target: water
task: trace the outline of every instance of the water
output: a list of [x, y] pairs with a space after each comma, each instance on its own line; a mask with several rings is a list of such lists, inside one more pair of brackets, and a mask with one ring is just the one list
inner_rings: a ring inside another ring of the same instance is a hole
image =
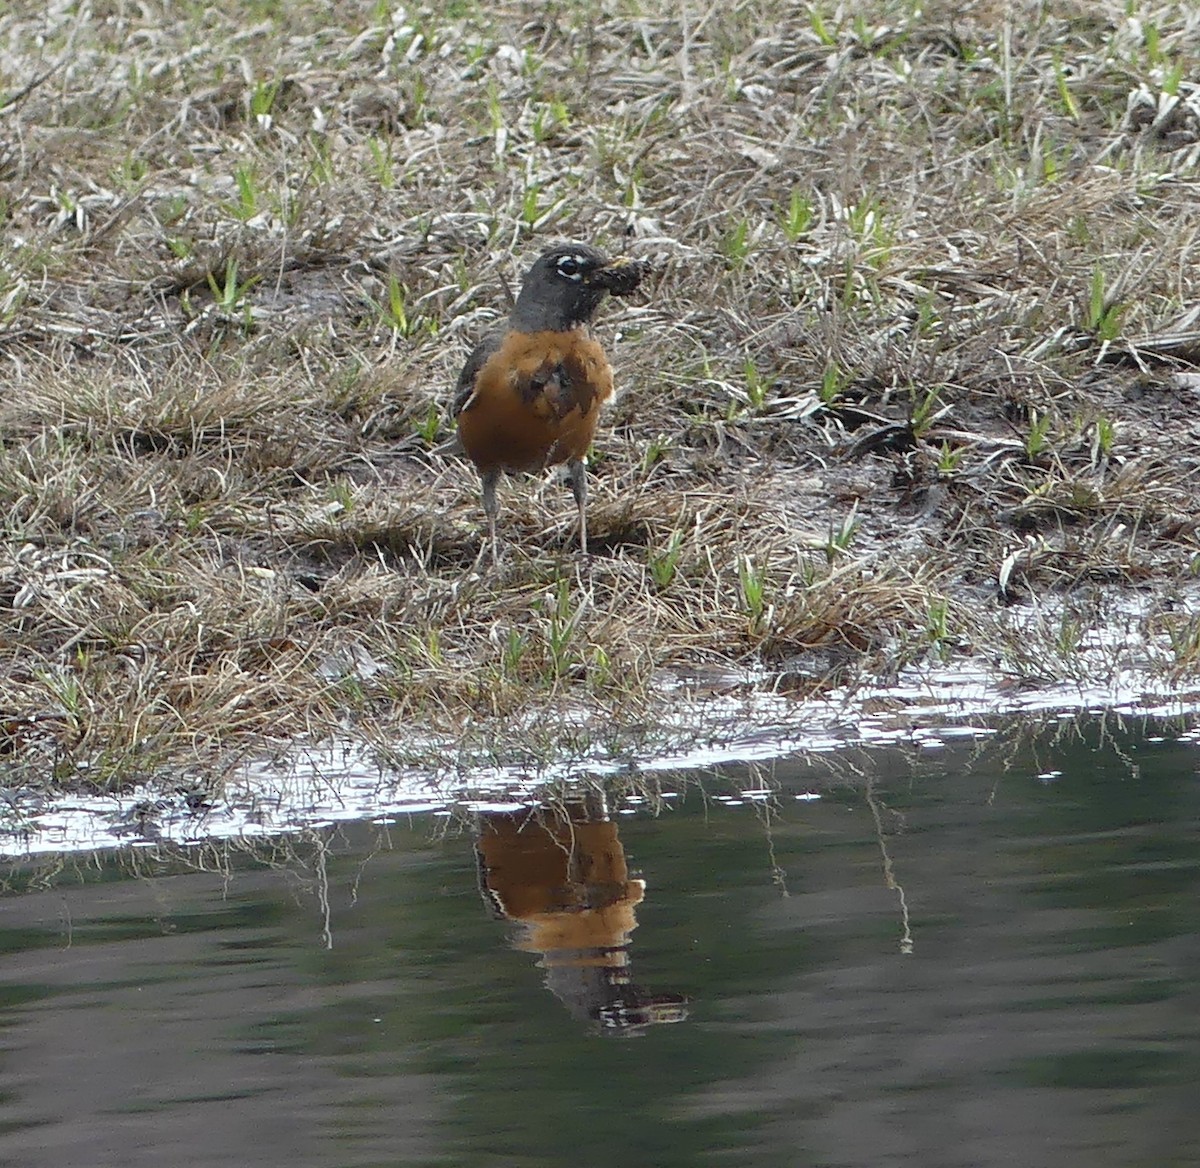
[[[0, 925], [0, 1163], [24, 1166], [374, 1165], [553, 1166], [985, 1166], [1200, 1165], [1200, 746], [1095, 723], [1034, 736], [1013, 726], [983, 745], [843, 754], [679, 778], [676, 797], [629, 806], [615, 793], [590, 798], [525, 820], [419, 816], [388, 824], [353, 823], [238, 849], [226, 842], [200, 849], [130, 849], [12, 869]], [[768, 787], [772, 797], [729, 797]]]

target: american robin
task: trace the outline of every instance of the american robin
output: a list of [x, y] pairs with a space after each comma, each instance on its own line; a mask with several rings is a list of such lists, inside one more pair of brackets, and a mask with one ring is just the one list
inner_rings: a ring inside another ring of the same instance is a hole
[[610, 259], [590, 246], [571, 242], [544, 252], [528, 270], [508, 322], [481, 341], [469, 356], [458, 379], [451, 412], [457, 418], [459, 443], [481, 476], [483, 502], [494, 558], [497, 553], [497, 485], [502, 471], [529, 472], [564, 463], [579, 511], [580, 549], [587, 551], [585, 456], [593, 439], [603, 403], [613, 395], [613, 374], [605, 352], [591, 331], [591, 321], [605, 295], [625, 296], [637, 289], [649, 266], [623, 257]]

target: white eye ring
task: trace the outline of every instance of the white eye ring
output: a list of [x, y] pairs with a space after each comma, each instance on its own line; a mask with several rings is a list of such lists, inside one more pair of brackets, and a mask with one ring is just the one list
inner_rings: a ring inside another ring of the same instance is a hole
[[556, 265], [556, 269], [559, 275], [576, 282], [582, 280], [582, 270], [584, 266], [584, 257], [577, 255], [567, 255], [559, 258]]

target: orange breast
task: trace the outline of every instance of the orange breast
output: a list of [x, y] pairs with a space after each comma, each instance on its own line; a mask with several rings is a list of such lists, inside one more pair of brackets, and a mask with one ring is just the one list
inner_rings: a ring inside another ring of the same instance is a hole
[[602, 406], [613, 394], [613, 373], [601, 345], [583, 329], [572, 332], [510, 333], [477, 374], [473, 395], [458, 417], [459, 437], [468, 456], [483, 471], [499, 468], [517, 471], [534, 470], [584, 457], [593, 439]]

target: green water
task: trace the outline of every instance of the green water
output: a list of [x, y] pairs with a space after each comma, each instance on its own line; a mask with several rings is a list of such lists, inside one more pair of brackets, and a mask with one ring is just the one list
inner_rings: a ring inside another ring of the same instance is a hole
[[[13, 868], [0, 911], [0, 1163], [24, 1166], [423, 1165], [601, 1168], [732, 1164], [754, 1166], [1198, 1166], [1200, 1158], [1200, 745], [1091, 724], [1080, 733], [1030, 737], [1012, 728], [987, 744], [842, 755], [681, 778], [669, 807], [613, 816], [630, 870], [645, 880], [626, 971], [645, 995], [686, 1005], [687, 1020], [607, 1031], [546, 984], [553, 976], [481, 896], [472, 817], [422, 817], [389, 826], [354, 824], [243, 850], [222, 845], [180, 854], [128, 851]], [[777, 791], [770, 803], [729, 806], [717, 796], [765, 782]], [[824, 794], [816, 803], [794, 798], [814, 786]]]

